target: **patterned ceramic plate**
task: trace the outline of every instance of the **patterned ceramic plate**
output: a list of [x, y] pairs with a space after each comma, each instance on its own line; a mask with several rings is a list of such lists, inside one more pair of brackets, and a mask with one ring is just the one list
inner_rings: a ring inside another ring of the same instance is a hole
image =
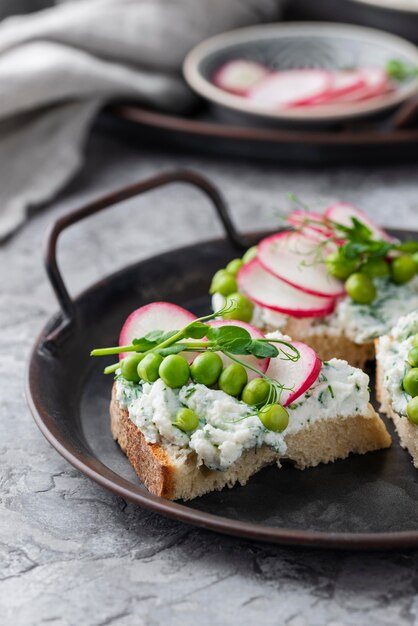
[[243, 97], [232, 94], [214, 85], [211, 79], [216, 71], [230, 60], [245, 59], [261, 63], [272, 70], [283, 70], [317, 68], [334, 71], [347, 68], [376, 67], [384, 68], [388, 60], [395, 59], [410, 66], [418, 66], [418, 49], [411, 43], [399, 37], [376, 30], [363, 27], [330, 23], [307, 23], [299, 22], [259, 26], [228, 32], [206, 40], [193, 49], [185, 59], [184, 74], [189, 84], [195, 91], [213, 104], [224, 115], [233, 112], [235, 116], [242, 119], [244, 115], [251, 124], [264, 122], [323, 123], [328, 123], [351, 118], [378, 114], [399, 105], [418, 92], [418, 76], [404, 81], [392, 91], [362, 101], [300, 107], [278, 110], [270, 110]]

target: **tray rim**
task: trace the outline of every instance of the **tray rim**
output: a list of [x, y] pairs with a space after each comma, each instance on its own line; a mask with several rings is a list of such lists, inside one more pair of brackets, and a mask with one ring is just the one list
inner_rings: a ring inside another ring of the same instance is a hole
[[367, 130], [362, 133], [354, 131], [343, 131], [339, 133], [316, 130], [305, 131], [301, 129], [289, 130], [277, 128], [270, 128], [243, 126], [228, 124], [215, 121], [204, 121], [151, 110], [131, 103], [111, 105], [107, 110], [112, 117], [135, 124], [141, 124], [156, 131], [164, 131], [179, 132], [187, 136], [196, 136], [225, 139], [249, 141], [255, 144], [262, 143], [278, 144], [291, 143], [302, 145], [335, 146], [355, 146], [393, 144], [418, 144], [418, 128], [396, 128], [390, 132], [382, 132]]
[[[304, 547], [349, 550], [371, 550], [413, 548], [418, 546], [418, 531], [396, 531], [377, 533], [342, 533], [264, 526], [254, 522], [242, 522], [189, 507], [187, 503], [174, 502], [154, 495], [148, 492], [145, 487], [136, 486], [108, 467], [92, 452], [91, 459], [81, 451], [75, 449], [55, 427], [52, 418], [44, 408], [38, 393], [35, 377], [39, 348], [57, 317], [56, 312], [45, 323], [32, 346], [26, 366], [25, 379], [25, 397], [34, 421], [46, 439], [59, 454], [75, 468], [98, 484], [124, 499], [151, 511], [181, 522], [223, 534], [259, 541], [277, 544]], [[186, 251], [194, 248], [198, 245], [216, 243], [227, 241], [227, 237], [218, 237], [189, 245], [178, 247], [144, 259], [129, 265], [107, 276], [106, 280], [113, 281], [120, 275], [131, 270], [144, 262], [169, 256], [179, 251]], [[74, 297], [75, 304], [94, 295], [103, 285], [103, 279], [93, 283]], [[414, 230], [387, 228], [389, 232], [394, 231], [405, 234], [418, 233]], [[99, 471], [93, 467], [92, 459], [96, 459], [105, 471]]]

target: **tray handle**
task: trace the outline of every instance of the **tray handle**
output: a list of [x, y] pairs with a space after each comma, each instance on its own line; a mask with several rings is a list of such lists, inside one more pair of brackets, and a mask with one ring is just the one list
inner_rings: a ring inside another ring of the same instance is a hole
[[218, 189], [206, 178], [192, 171], [186, 170], [179, 170], [161, 174], [113, 192], [63, 216], [53, 224], [47, 236], [45, 251], [45, 265], [47, 274], [61, 308], [62, 314], [56, 321], [58, 325], [50, 331], [43, 346], [52, 348], [52, 344], [64, 328], [70, 328], [76, 319], [76, 308], [65, 284], [57, 262], [57, 242], [60, 235], [66, 228], [92, 215], [134, 196], [174, 183], [182, 182], [193, 186], [201, 190], [211, 201], [230, 241], [238, 248], [245, 248], [247, 244], [244, 238], [235, 229], [224, 201]]

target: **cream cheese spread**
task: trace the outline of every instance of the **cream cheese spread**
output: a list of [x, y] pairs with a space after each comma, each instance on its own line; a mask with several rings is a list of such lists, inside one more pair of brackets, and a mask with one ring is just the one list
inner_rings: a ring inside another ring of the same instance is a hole
[[398, 414], [406, 416], [406, 407], [411, 397], [403, 388], [402, 383], [406, 373], [411, 367], [407, 360], [408, 353], [412, 347], [412, 342], [414, 335], [418, 333], [418, 310], [401, 318], [391, 331], [389, 335], [382, 336], [379, 341], [379, 346], [377, 352], [377, 358], [384, 372], [383, 384], [390, 398], [393, 410]]
[[[220, 390], [212, 389], [200, 384], [190, 383], [178, 390], [167, 387], [161, 379], [152, 384], [131, 384], [121, 377], [116, 379], [116, 398], [120, 405], [128, 410], [130, 418], [150, 443], [169, 443], [188, 448], [196, 453], [199, 464], [203, 464], [212, 469], [225, 470], [247, 450], [267, 445], [277, 451], [279, 461], [286, 454], [286, 435], [296, 433], [318, 420], [349, 416], [358, 414], [367, 415], [369, 398], [369, 377], [359, 369], [351, 367], [346, 361], [332, 359], [323, 364], [319, 377], [309, 390], [289, 406], [289, 425], [284, 432], [278, 433], [267, 430], [255, 413], [255, 409]], [[177, 410], [183, 405], [195, 411], [199, 418], [199, 426], [190, 436], [173, 425]]]

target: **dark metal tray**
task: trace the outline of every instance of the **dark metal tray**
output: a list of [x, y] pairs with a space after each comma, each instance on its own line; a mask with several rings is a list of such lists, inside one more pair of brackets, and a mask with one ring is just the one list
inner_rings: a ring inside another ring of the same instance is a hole
[[220, 120], [214, 117], [210, 109], [203, 107], [186, 117], [174, 116], [144, 109], [134, 105], [114, 106], [108, 110], [109, 115], [102, 116], [102, 123], [114, 127], [129, 138], [154, 149], [180, 151], [241, 159], [261, 160], [280, 163], [296, 163], [315, 165], [398, 163], [418, 160], [418, 99], [406, 102], [397, 112], [379, 119], [368, 120], [322, 129], [263, 127], [254, 127], [242, 124], [236, 118], [233, 123]]
[[[418, 546], [418, 473], [412, 466], [409, 455], [398, 445], [396, 435], [391, 449], [367, 454], [301, 472], [289, 465], [279, 471], [274, 467], [266, 468], [251, 479], [248, 485], [209, 494], [188, 503], [174, 503], [151, 495], [143, 486], [110, 434], [108, 410], [112, 380], [102, 374], [103, 363], [89, 358], [90, 346], [114, 344], [123, 321], [134, 308], [156, 299], [173, 301], [201, 315], [209, 309], [208, 285], [212, 274], [245, 247], [255, 241], [255, 237], [244, 238], [235, 231], [219, 192], [207, 181], [191, 172], [178, 172], [159, 176], [103, 198], [58, 220], [51, 230], [46, 247], [46, 269], [62, 308], [46, 325], [34, 345], [27, 372], [27, 399], [36, 422], [47, 439], [71, 464], [104, 487], [141, 506], [178, 520], [223, 533], [276, 543], [351, 549], [392, 548]], [[69, 296], [58, 268], [56, 256], [57, 239], [65, 228], [115, 203], [140, 193], [178, 181], [198, 186], [211, 200], [226, 230], [226, 237], [175, 250], [135, 264], [99, 282], [73, 300]], [[396, 235], [401, 237], [411, 233], [396, 231]]]

